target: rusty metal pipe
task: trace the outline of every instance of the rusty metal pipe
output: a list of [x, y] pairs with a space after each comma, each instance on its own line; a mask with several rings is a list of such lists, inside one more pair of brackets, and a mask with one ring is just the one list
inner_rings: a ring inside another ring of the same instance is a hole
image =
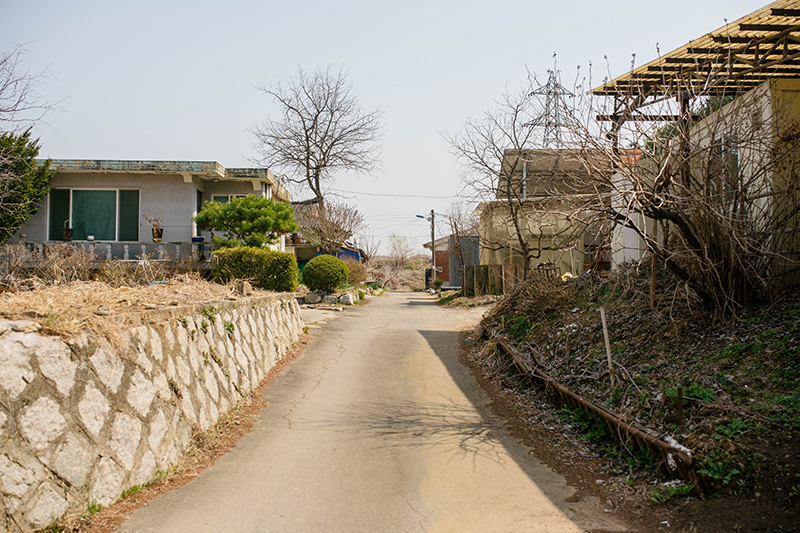
[[[674, 447], [646, 431], [622, 420], [614, 414], [575, 393], [566, 387], [558, 383], [545, 372], [537, 368], [530, 368], [528, 364], [519, 357], [519, 353], [509, 345], [506, 341], [493, 333], [493, 340], [507, 353], [512, 357], [514, 364], [522, 370], [552, 386], [560, 395], [568, 397], [581, 406], [606, 420], [618, 429], [618, 435], [621, 441], [622, 431], [628, 438], [633, 437], [641, 440], [649, 451], [663, 460], [670, 456], [672, 457], [678, 472], [685, 481], [693, 483], [697, 491], [702, 494], [701, 484], [694, 469], [694, 465], [691, 456], [682, 450]], [[658, 453], [654, 453], [654, 447]]]

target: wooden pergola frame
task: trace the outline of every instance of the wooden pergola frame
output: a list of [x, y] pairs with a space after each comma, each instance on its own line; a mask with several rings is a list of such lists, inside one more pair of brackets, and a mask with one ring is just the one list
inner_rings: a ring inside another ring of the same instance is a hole
[[[676, 122], [681, 128], [687, 128], [692, 121], [690, 101], [698, 96], [715, 96], [738, 95], [752, 90], [768, 79], [800, 77], [800, 0], [777, 0], [758, 10], [697, 39], [590, 91], [592, 95], [614, 97], [613, 112], [607, 115], [598, 115], [596, 120], [614, 122], [608, 136], [614, 140], [616, 150], [619, 132], [626, 121], [653, 122]], [[653, 104], [674, 98], [680, 103], [680, 114], [652, 114], [638, 111]]]

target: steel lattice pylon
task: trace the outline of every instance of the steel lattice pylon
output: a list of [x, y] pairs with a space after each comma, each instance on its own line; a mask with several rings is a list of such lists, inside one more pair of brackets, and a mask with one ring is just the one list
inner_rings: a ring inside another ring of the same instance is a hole
[[544, 127], [543, 147], [558, 147], [562, 145], [561, 136], [561, 126], [562, 126], [559, 103], [563, 96], [575, 96], [559, 83], [557, 77], [557, 71], [554, 63], [554, 70], [548, 70], [549, 75], [547, 83], [539, 88], [531, 92], [529, 96], [545, 96], [545, 113], [525, 125], [532, 127]]

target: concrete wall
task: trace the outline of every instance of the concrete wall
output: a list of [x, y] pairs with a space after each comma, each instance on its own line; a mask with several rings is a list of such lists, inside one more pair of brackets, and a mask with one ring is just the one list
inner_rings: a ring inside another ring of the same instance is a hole
[[[569, 272], [577, 275], [583, 272], [582, 264], [584, 243], [583, 228], [579, 223], [570, 222], [564, 213], [573, 213], [578, 210], [571, 202], [558, 200], [536, 201], [531, 200], [524, 203], [517, 216], [523, 237], [537, 257], [532, 257], [530, 266], [532, 269], [543, 263], [552, 263], [558, 266], [562, 273]], [[487, 202], [479, 206], [480, 216], [480, 252], [479, 265], [523, 265], [524, 261], [519, 246], [518, 239], [513, 220], [512, 210], [503, 202]]]
[[24, 531], [49, 525], [53, 519], [68, 513], [84, 513], [91, 501], [106, 506], [117, 500], [125, 488], [144, 483], [176, 464], [189, 445], [194, 430], [207, 430], [244, 395], [251, 391], [289, 350], [303, 328], [299, 307], [291, 294], [213, 303], [217, 313], [209, 313], [212, 304], [153, 311], [143, 314], [142, 326], [118, 332], [113, 345], [105, 338], [83, 336], [66, 340], [41, 334], [39, 324], [31, 321], [0, 321], [0, 532]]

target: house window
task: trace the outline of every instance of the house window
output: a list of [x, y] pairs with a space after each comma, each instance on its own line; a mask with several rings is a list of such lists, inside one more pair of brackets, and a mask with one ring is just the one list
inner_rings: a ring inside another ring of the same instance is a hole
[[232, 199], [238, 197], [243, 197], [248, 196], [245, 194], [233, 194], [229, 195], [212, 195], [212, 201], [220, 203], [227, 203]]
[[139, 241], [139, 190], [131, 189], [54, 189], [50, 191], [49, 204], [49, 240], [63, 240], [63, 228], [69, 226], [73, 227], [73, 240], [86, 240], [89, 235], [100, 241]]

